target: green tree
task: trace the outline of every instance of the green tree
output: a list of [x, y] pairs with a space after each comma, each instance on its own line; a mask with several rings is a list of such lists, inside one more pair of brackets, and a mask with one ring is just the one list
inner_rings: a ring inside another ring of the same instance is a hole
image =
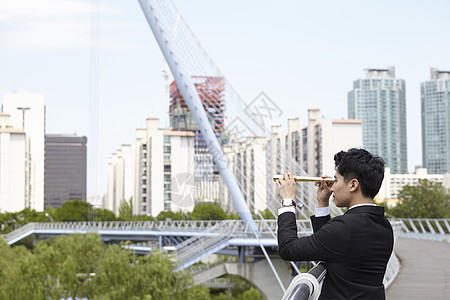
[[118, 245], [112, 245], [107, 248], [105, 253], [99, 261], [99, 265], [94, 282], [95, 286], [96, 296], [94, 299], [162, 299], [209, 299], [209, 294], [208, 289], [197, 286], [192, 287], [192, 280], [190, 276], [183, 272], [175, 272], [176, 265], [167, 254], [158, 252], [152, 253], [148, 255], [138, 257], [134, 254], [130, 254], [129, 250], [123, 248]]
[[[26, 264], [35, 262], [31, 253], [25, 247], [21, 246], [11, 247], [2, 239], [0, 239], [0, 299], [33, 299], [34, 294], [29, 285], [19, 284], [25, 282], [21, 276], [24, 272], [22, 271], [28, 269]], [[33, 281], [29, 283], [33, 286]]]
[[237, 297], [238, 300], [263, 300], [263, 298], [259, 291], [255, 288], [253, 287], [249, 287], [251, 288], [247, 290]]
[[10, 232], [19, 227], [30, 222], [47, 222], [51, 219], [44, 214], [48, 211], [42, 212], [38, 212], [29, 208], [26, 208], [21, 211], [12, 213], [8, 212], [0, 214], [0, 224], [2, 233], [6, 233]]
[[[261, 215], [264, 219], [275, 219], [275, 217], [272, 213], [268, 208], [264, 209], [266, 210], [260, 211]], [[259, 215], [255, 218], [259, 219]]]
[[61, 208], [57, 209], [55, 216], [55, 221], [63, 221], [61, 222], [70, 221], [88, 221], [89, 211], [92, 207], [92, 205], [85, 201], [79, 200], [73, 200], [64, 202]]
[[194, 286], [190, 275], [184, 272], [175, 272], [176, 264], [166, 253], [153, 252], [145, 256], [138, 256], [119, 245], [102, 245], [99, 235], [94, 234], [63, 236], [37, 243], [33, 252], [21, 247], [10, 247], [4, 241], [0, 240], [0, 293], [0, 299], [59, 299], [63, 298], [114, 299], [209, 299], [209, 289], [199, 286]]
[[119, 208], [119, 218], [122, 220], [133, 220], [133, 213], [132, 196], [127, 202], [126, 200], [122, 202]]
[[99, 221], [115, 221], [118, 219], [112, 211], [105, 209], [94, 209], [94, 213], [96, 214], [96, 220]]
[[36, 245], [34, 253], [39, 261], [40, 268], [44, 270], [48, 277], [46, 278], [48, 289], [47, 296], [52, 299], [56, 299], [72, 297], [74, 299], [81, 296], [85, 297], [89, 295], [90, 286], [91, 282], [86, 280], [90, 274], [94, 273], [100, 257], [103, 251], [103, 247], [98, 234], [75, 234], [77, 235], [63, 236], [52, 239], [47, 242], [41, 242]]
[[201, 204], [197, 204], [194, 209], [191, 215], [193, 220], [222, 220], [226, 219], [227, 215], [224, 211], [219, 205], [211, 203], [203, 203]]
[[167, 219], [176, 220], [185, 220], [189, 219], [188, 215], [187, 215], [181, 211], [174, 212], [172, 211], [162, 211], [157, 215], [156, 220], [161, 221], [163, 221]]
[[401, 203], [395, 207], [388, 210], [388, 214], [400, 218], [450, 218], [450, 194], [448, 190], [443, 187], [441, 183], [436, 183], [426, 180], [419, 180], [419, 184], [416, 186], [404, 186], [402, 190], [400, 191], [399, 196]]
[[226, 219], [229, 220], [239, 220], [240, 218], [240, 217], [237, 213], [231, 212], [226, 214]]

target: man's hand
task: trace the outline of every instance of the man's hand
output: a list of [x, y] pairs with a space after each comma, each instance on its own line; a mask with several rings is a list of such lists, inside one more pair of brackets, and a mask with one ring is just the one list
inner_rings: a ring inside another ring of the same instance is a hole
[[281, 199], [289, 198], [295, 201], [296, 197], [296, 185], [293, 174], [289, 172], [283, 174], [283, 178], [280, 179], [276, 181], [279, 187], [279, 192]]
[[[324, 180], [320, 181], [322, 182], [316, 182], [314, 186], [318, 187], [317, 193], [318, 207], [328, 207], [329, 205], [329, 199], [332, 193], [331, 188], [333, 184], [332, 182], [328, 182]], [[322, 179], [328, 178], [332, 178], [329, 176], [325, 176], [326, 175], [322, 176]]]

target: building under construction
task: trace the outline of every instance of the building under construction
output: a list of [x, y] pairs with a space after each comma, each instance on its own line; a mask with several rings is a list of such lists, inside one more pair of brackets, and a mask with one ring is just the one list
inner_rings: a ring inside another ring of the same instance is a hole
[[[224, 99], [224, 81], [223, 77], [203, 76], [193, 76], [192, 78], [210, 122], [219, 141], [221, 140], [221, 135], [223, 131], [224, 123], [224, 110], [225, 106]], [[174, 80], [170, 85], [170, 106], [169, 110], [170, 122], [170, 126], [175, 130], [192, 130], [195, 134], [195, 148], [196, 152], [203, 152], [207, 146], [195, 120], [185, 102], [181, 93], [176, 85]]]
[[[197, 201], [217, 201], [221, 198], [219, 183], [219, 173], [214, 164], [212, 156], [209, 152], [205, 140], [176, 83], [173, 81], [170, 85], [170, 105], [169, 109], [170, 125], [174, 131], [192, 131], [195, 135], [194, 139], [195, 149], [194, 162], [195, 160], [194, 172]], [[202, 76], [193, 76], [192, 78], [201, 100], [217, 139], [222, 142], [223, 138], [225, 101], [224, 100], [224, 77]]]

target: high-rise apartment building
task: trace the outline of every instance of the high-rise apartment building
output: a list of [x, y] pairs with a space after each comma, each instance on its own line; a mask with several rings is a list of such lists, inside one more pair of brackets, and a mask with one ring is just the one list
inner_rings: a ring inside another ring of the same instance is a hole
[[439, 174], [450, 173], [450, 81], [450, 71], [441, 71], [431, 67], [431, 72], [430, 80], [426, 81], [421, 84], [421, 103], [422, 125], [422, 145], [423, 167], [427, 168], [430, 173]]
[[189, 211], [193, 210], [195, 204], [194, 185], [194, 138], [195, 134], [191, 131], [174, 131], [170, 129], [159, 128], [159, 118], [147, 118], [147, 128], [137, 128], [136, 133], [135, 174], [135, 191], [133, 201], [133, 214], [144, 214], [156, 216], [163, 210], [170, 210], [175, 211], [180, 210]]
[[45, 115], [44, 96], [40, 94], [12, 93], [6, 93], [3, 96], [2, 112], [10, 115], [10, 121], [13, 128], [24, 130], [26, 137], [25, 180], [25, 206], [38, 211], [44, 211], [44, 175], [45, 127]]
[[64, 134], [45, 134], [45, 196], [44, 207], [61, 207], [64, 202], [77, 199], [78, 200], [86, 201], [86, 174], [87, 154], [86, 150], [87, 138], [83, 136]]
[[363, 142], [362, 131], [362, 121], [354, 119], [328, 119], [320, 117], [320, 109], [308, 109], [308, 125], [302, 128], [303, 164], [306, 172], [311, 176], [334, 175], [334, 155], [341, 150], [345, 151], [351, 148], [357, 147], [361, 147]]
[[406, 119], [405, 80], [395, 78], [395, 67], [390, 67], [386, 69], [366, 69], [366, 78], [355, 80], [353, 84], [353, 90], [348, 93], [348, 117], [351, 119], [359, 119], [362, 121], [363, 139], [363, 147], [372, 153], [379, 155], [385, 160], [386, 164], [394, 174], [407, 173], [407, 152]]
[[25, 131], [22, 129], [14, 129], [10, 121], [10, 115], [8, 114], [0, 113], [0, 212], [17, 212], [23, 210], [26, 206], [25, 200], [26, 186], [25, 173], [26, 175], [26, 140]]
[[124, 144], [108, 158], [108, 162], [107, 195], [105, 203], [105, 208], [111, 210], [117, 215], [119, 215], [119, 209], [123, 202], [133, 199], [135, 188], [135, 152], [133, 146]]
[[[288, 118], [288, 132], [283, 131], [281, 124], [272, 125], [272, 133], [271, 137], [250, 136], [224, 145], [224, 151], [231, 169], [235, 175], [244, 197], [250, 207], [258, 211], [268, 208], [275, 212], [280, 203], [273, 201], [274, 195], [278, 195], [278, 189], [272, 180], [272, 175], [288, 172], [295, 172], [299, 168], [293, 160], [302, 166], [311, 176], [334, 175], [334, 154], [342, 150], [362, 146], [362, 128], [360, 120], [337, 120], [321, 118], [319, 109], [309, 109], [308, 114], [308, 126], [300, 127], [298, 118]], [[223, 205], [225, 209], [232, 211], [233, 205], [226, 189]], [[303, 199], [308, 203], [314, 199]]]
[[[240, 187], [247, 205], [253, 210], [262, 211], [268, 207], [268, 196], [269, 196], [267, 184], [268, 178], [268, 168], [267, 150], [268, 138], [264, 137], [247, 137], [246, 139], [238, 140], [234, 143], [224, 144], [224, 151], [231, 170], [232, 170]], [[234, 205], [230, 195], [228, 189], [224, 189], [224, 201], [222, 204], [223, 208], [228, 211], [234, 211]]]

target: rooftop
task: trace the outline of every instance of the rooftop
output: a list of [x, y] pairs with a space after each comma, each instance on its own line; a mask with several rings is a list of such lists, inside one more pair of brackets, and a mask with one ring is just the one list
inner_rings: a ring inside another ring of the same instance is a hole
[[395, 78], [395, 67], [391, 66], [393, 67], [388, 67], [383, 69], [379, 68], [367, 68], [363, 70], [366, 71], [366, 78]]

